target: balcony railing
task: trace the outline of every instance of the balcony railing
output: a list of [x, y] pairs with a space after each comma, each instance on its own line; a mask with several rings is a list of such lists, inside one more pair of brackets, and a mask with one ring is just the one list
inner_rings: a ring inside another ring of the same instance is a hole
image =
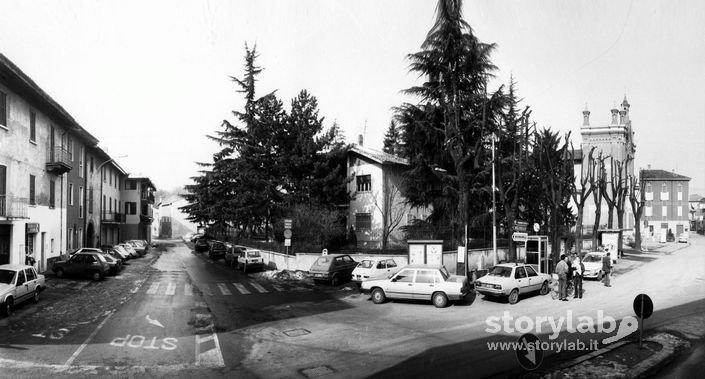
[[28, 206], [29, 202], [28, 198], [24, 198], [16, 197], [8, 195], [0, 195], [0, 217], [11, 218], [28, 218]]
[[125, 223], [126, 216], [124, 214], [116, 212], [105, 212], [101, 218], [103, 223]]
[[72, 169], [71, 155], [67, 149], [63, 147], [59, 146], [55, 146], [48, 151], [48, 156], [46, 166], [47, 171], [59, 175], [67, 172]]
[[142, 200], [152, 204], [155, 202], [155, 197], [153, 193], [152, 192], [146, 193], [148, 192], [142, 192], [141, 197]]

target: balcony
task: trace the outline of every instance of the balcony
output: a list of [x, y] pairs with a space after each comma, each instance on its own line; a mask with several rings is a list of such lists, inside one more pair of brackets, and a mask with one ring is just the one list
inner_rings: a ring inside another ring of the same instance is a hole
[[151, 192], [142, 192], [141, 196], [141, 200], [146, 202], [149, 204], [154, 204], [155, 200], [155, 197], [153, 193]]
[[48, 151], [48, 156], [46, 166], [46, 170], [51, 173], [56, 175], [60, 175], [65, 173], [71, 171], [72, 167], [71, 156], [67, 149], [61, 146], [57, 146], [52, 148]]
[[21, 198], [8, 195], [0, 195], [0, 217], [4, 217], [7, 219], [24, 219], [28, 218], [28, 208], [29, 202], [28, 198]]
[[140, 222], [142, 223], [151, 224], [153, 221], [153, 216], [148, 214], [141, 214], [140, 217]]
[[120, 224], [125, 223], [126, 218], [125, 214], [120, 213], [116, 212], [105, 212], [102, 216], [101, 221], [102, 223], [107, 224]]

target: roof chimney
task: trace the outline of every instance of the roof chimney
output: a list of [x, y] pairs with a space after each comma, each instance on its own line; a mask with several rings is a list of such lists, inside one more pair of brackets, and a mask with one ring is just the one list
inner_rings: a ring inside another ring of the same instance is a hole
[[358, 139], [358, 145], [363, 146], [363, 135], [361, 134], [359, 134]]

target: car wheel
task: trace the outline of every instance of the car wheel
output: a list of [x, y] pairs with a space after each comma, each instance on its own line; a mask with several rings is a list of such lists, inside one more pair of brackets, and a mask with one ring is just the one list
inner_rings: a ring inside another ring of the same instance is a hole
[[435, 294], [434, 292], [432, 299], [434, 306], [438, 308], [442, 308], [446, 306], [448, 304], [448, 300], [446, 295], [444, 293], [440, 292], [436, 292]]
[[61, 278], [64, 277], [64, 270], [60, 268], [58, 269], [57, 269], [56, 273], [57, 277]]
[[515, 290], [512, 290], [508, 297], [508, 300], [510, 304], [515, 304], [518, 302], [519, 298], [519, 293], [518, 289], [513, 289]]
[[381, 288], [377, 288], [372, 291], [372, 301], [376, 304], [381, 304], [385, 302], [386, 300], [386, 296]]
[[37, 287], [35, 290], [33, 298], [33, 302], [36, 303], [38, 303], [40, 299], [40, 293], [39, 295], [40, 289], [40, 287]]
[[96, 271], [92, 273], [92, 278], [94, 281], [98, 281], [102, 279], [102, 276], [100, 272], [98, 271]]
[[333, 278], [331, 280], [331, 286], [337, 287], [340, 283], [339, 277], [336, 275], [337, 276], [333, 276]]
[[13, 308], [13, 306], [12, 299], [7, 299], [2, 305], [2, 310], [1, 308], [0, 313], [2, 313], [2, 315], [7, 317], [11, 316]]
[[549, 293], [549, 289], [548, 282], [544, 282], [541, 287], [540, 291], [540, 295], [545, 295]]

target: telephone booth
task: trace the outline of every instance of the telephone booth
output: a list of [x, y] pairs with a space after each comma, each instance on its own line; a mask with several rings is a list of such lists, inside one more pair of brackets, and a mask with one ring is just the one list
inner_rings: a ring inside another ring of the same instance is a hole
[[526, 244], [526, 263], [532, 265], [537, 272], [548, 274], [552, 273], [553, 267], [550, 257], [550, 253], [548, 250], [548, 236], [540, 235], [529, 235]]

